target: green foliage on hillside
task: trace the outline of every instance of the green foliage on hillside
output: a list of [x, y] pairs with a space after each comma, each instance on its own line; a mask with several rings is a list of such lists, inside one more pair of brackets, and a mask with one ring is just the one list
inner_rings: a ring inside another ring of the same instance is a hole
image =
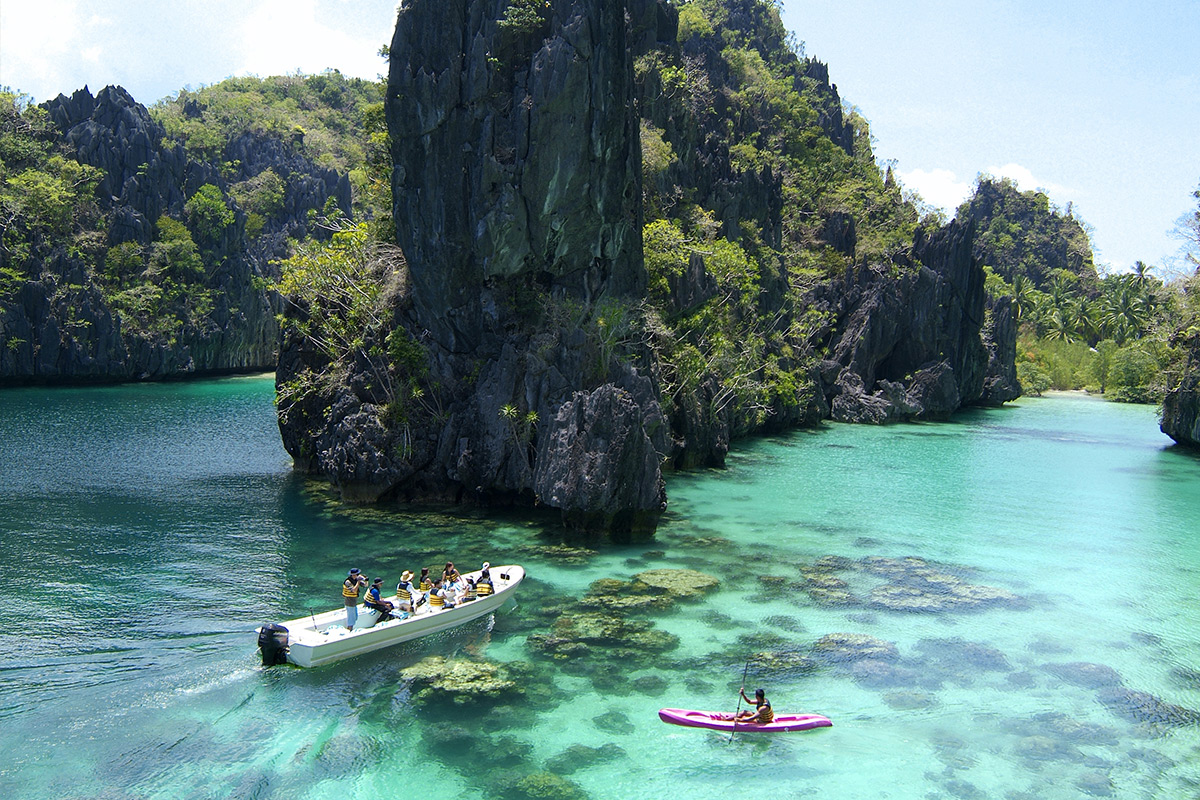
[[512, 35], [521, 36], [531, 35], [541, 29], [545, 24], [545, 17], [550, 5], [549, 0], [511, 0], [498, 23], [500, 29]]
[[1003, 178], [998, 180], [984, 176], [980, 180], [973, 195], [957, 211], [958, 220], [974, 220], [976, 227], [975, 255], [1008, 282], [1022, 275], [1036, 288], [1043, 289], [1060, 273], [1067, 272], [1089, 290], [1098, 279], [1087, 229], [1073, 214], [1070, 208], [1063, 213], [1052, 207], [1045, 193], [1030, 191], [1022, 192], [1011, 179]]
[[[354, 192], [355, 213], [369, 218], [390, 217], [390, 164], [383, 111], [384, 82], [345, 77], [335, 69], [320, 74], [233, 78], [196, 90], [185, 90], [152, 106], [151, 112], [169, 136], [185, 145], [191, 157], [223, 164], [226, 179], [240, 178], [239, 164], [224, 161], [227, 144], [248, 132], [284, 141], [315, 164], [349, 175]], [[267, 190], [248, 211], [266, 219], [279, 207], [271, 204], [270, 187], [263, 187], [261, 173], [231, 187], [233, 196], [249, 197]], [[275, 176], [285, 182], [289, 176]]]
[[1062, 214], [1041, 192], [1021, 192], [1011, 181], [982, 178], [973, 196], [957, 210], [960, 219], [972, 219], [977, 226], [976, 254], [985, 265], [987, 291], [994, 296], [1010, 295], [1022, 335], [1018, 348], [1018, 376], [1027, 392], [1037, 394], [1047, 389], [1089, 389], [1119, 402], [1159, 402], [1176, 376], [1185, 353], [1178, 345], [1178, 332], [1188, 315], [1187, 283], [1165, 284], [1153, 274], [1155, 267], [1138, 261], [1129, 273], [1097, 276], [1086, 227], [1068, 211]]
[[27, 97], [8, 90], [0, 91], [0, 298], [11, 297], [25, 281], [38, 276], [41, 261], [57, 248], [81, 258], [93, 260], [103, 241], [103, 219], [93, 194], [103, 175], [102, 171], [71, 158], [59, 145], [57, 133], [43, 109], [29, 105]]
[[105, 255], [100, 281], [105, 298], [121, 318], [126, 330], [148, 338], [173, 344], [185, 327], [202, 327], [213, 308], [216, 293], [207, 286], [207, 273], [203, 259], [188, 227], [179, 221], [165, 215], [156, 222], [156, 238], [147, 251], [134, 242], [126, 242], [109, 249]]
[[212, 184], [205, 184], [199, 188], [185, 204], [185, 211], [191, 229], [200, 240], [202, 246], [209, 248], [214, 247], [219, 243], [226, 230], [235, 221], [235, 215], [228, 205], [220, 188]]
[[311, 241], [300, 244], [292, 256], [280, 263], [281, 276], [275, 287], [288, 307], [280, 323], [291, 326], [322, 353], [325, 364], [278, 386], [276, 400], [282, 414], [312, 396], [323, 396], [346, 380], [349, 374], [366, 366], [371, 376], [370, 389], [386, 401], [381, 413], [402, 432], [404, 456], [408, 456], [409, 417], [425, 398], [421, 382], [429, 370], [424, 349], [401, 328], [392, 326], [391, 304], [403, 285], [406, 267], [398, 247], [381, 240], [370, 224], [362, 222], [337, 229], [328, 241]]
[[[20, 95], [0, 92], [0, 300], [13, 299], [25, 283], [41, 278], [47, 261], [60, 256], [79, 265], [85, 282], [70, 288], [94, 287], [120, 319], [125, 332], [172, 344], [186, 326], [203, 326], [215, 302], [201, 249], [216, 246], [235, 217], [217, 186], [204, 185], [186, 203], [188, 224], [165, 215], [156, 222], [154, 240], [147, 249], [132, 241], [107, 247], [107, 220], [94, 195], [104, 172], [71, 157], [43, 109], [29, 106]], [[193, 237], [193, 230], [202, 238], [199, 247]]]
[[[920, 220], [915, 206], [873, 158], [867, 121], [845, 110], [824, 77], [824, 66], [801, 57], [799, 44], [784, 30], [777, 5], [767, 0], [692, 0], [679, 6], [678, 49], [664, 46], [641, 57], [634, 66], [641, 91], [645, 227], [643, 241], [653, 311], [649, 327], [663, 364], [668, 393], [678, 406], [698, 401], [711, 416], [736, 408], [735, 428], [763, 424], [769, 417], [812, 399], [814, 366], [822, 356], [819, 334], [829, 322], [816, 312], [806, 312], [805, 294], [821, 281], [841, 276], [853, 265], [878, 265], [890, 272], [904, 263]], [[716, 294], [697, 308], [677, 311], [670, 295], [671, 279], [681, 276], [697, 254], [717, 286]], [[722, 174], [730, 172], [727, 188], [701, 189], [712, 184], [701, 172]], [[783, 201], [778, 213], [769, 211], [763, 201], [776, 185]], [[731, 217], [729, 208], [740, 207], [743, 213]], [[700, 392], [707, 380], [717, 389]], [[830, 229], [844, 231], [831, 239]]]

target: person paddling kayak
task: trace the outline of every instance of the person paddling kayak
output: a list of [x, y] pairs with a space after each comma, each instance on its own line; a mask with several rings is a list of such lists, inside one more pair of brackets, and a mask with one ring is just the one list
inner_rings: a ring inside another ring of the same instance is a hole
[[759, 724], [771, 723], [774, 719], [772, 707], [765, 695], [765, 691], [760, 688], [755, 690], [755, 697], [753, 701], [745, 695], [744, 686], [740, 691], [741, 698], [748, 703], [753, 703], [756, 707], [755, 711], [746, 710], [739, 712], [736, 718], [737, 722], [745, 722]]

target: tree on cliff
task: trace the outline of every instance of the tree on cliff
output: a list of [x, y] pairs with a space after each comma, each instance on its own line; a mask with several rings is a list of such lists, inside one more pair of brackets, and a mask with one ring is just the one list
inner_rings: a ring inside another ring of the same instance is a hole
[[1191, 265], [1194, 271], [1200, 272], [1200, 186], [1193, 192], [1193, 196], [1198, 202], [1197, 209], [1189, 212], [1180, 217], [1176, 224], [1174, 231], [1175, 236], [1183, 241], [1183, 256], [1186, 262]]
[[0, 265], [5, 277], [0, 289], [17, 287], [24, 277], [39, 273], [38, 262], [56, 248], [72, 248], [80, 254], [95, 255], [97, 242], [96, 230], [101, 221], [94, 194], [104, 174], [101, 170], [78, 161], [60, 150], [55, 129], [44, 109], [29, 105], [27, 96], [11, 91], [0, 91]]
[[1098, 279], [1087, 229], [1071, 211], [1064, 213], [1053, 207], [1045, 193], [1030, 191], [1022, 192], [1012, 180], [981, 175], [973, 195], [959, 207], [955, 216], [961, 221], [973, 220], [977, 233], [974, 248], [975, 256], [1006, 280], [1012, 282], [1019, 276], [1027, 278], [1033, 288], [1046, 291], [1059, 273], [1065, 272], [1075, 277], [1085, 289], [1094, 287]]

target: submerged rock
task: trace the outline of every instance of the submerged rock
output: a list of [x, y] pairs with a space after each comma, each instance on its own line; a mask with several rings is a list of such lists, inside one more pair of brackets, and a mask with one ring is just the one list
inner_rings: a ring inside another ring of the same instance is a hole
[[592, 719], [598, 729], [610, 733], [622, 735], [631, 733], [635, 730], [635, 726], [629, 721], [627, 716], [621, 712], [613, 710], [597, 716]]
[[1018, 756], [1029, 761], [1078, 761], [1081, 756], [1080, 752], [1072, 746], [1058, 739], [1039, 734], [1023, 737], [1016, 743], [1015, 750]]
[[1062, 738], [1078, 744], [1097, 745], [1113, 745], [1119, 742], [1118, 732], [1113, 728], [1079, 720], [1059, 712], [1047, 712], [1035, 715], [1034, 720], [1037, 728], [1044, 730]]
[[615, 743], [608, 743], [597, 748], [580, 744], [572, 745], [562, 752], [546, 761], [546, 768], [549, 772], [560, 775], [567, 775], [581, 769], [609, 762], [626, 756], [625, 751]]
[[934, 707], [938, 704], [937, 696], [930, 693], [917, 691], [897, 691], [886, 693], [883, 697], [884, 702], [894, 709], [903, 711], [922, 710]]
[[1119, 687], [1109, 687], [1100, 690], [1097, 696], [1101, 703], [1115, 714], [1130, 721], [1170, 727], [1178, 727], [1200, 725], [1200, 711], [1168, 703], [1150, 693]]
[[498, 781], [499, 795], [507, 800], [588, 800], [589, 796], [584, 790], [572, 781], [549, 772], [538, 772], [518, 777], [505, 777]]
[[716, 588], [720, 582], [717, 578], [692, 569], [656, 569], [640, 573], [635, 576], [635, 581], [642, 583], [661, 594], [680, 599], [696, 599]]
[[922, 685], [924, 676], [918, 670], [882, 660], [874, 659], [863, 659], [850, 664], [847, 668], [850, 675], [855, 682], [861, 685], [873, 688], [902, 687]]
[[590, 585], [588, 591], [579, 601], [579, 606], [611, 613], [669, 609], [674, 603], [673, 599], [667, 595], [655, 593], [650, 587], [637, 581], [622, 581], [610, 578], [596, 580]]
[[422, 726], [422, 740], [432, 756], [440, 760], [448, 760], [477, 769], [483, 768], [490, 769], [518, 766], [532, 755], [533, 746], [510, 736], [492, 736], [476, 730], [456, 725], [430, 723]]
[[999, 650], [978, 642], [972, 642], [957, 638], [950, 639], [925, 639], [918, 642], [917, 649], [955, 670], [966, 672], [985, 671], [1009, 671], [1011, 667], [1005, 655]]
[[863, 634], [847, 633], [832, 633], [822, 637], [811, 646], [814, 659], [827, 664], [845, 664], [868, 659], [881, 662], [893, 662], [899, 659], [899, 651], [894, 643]]
[[1087, 794], [1096, 797], [1109, 797], [1114, 795], [1114, 785], [1108, 772], [1100, 770], [1091, 770], [1080, 775], [1074, 784]]
[[1061, 679], [1078, 686], [1095, 689], [1118, 686], [1123, 682], [1120, 674], [1114, 669], [1105, 665], [1083, 662], [1071, 662], [1069, 663], [1053, 663], [1044, 665], [1043, 669]]
[[754, 652], [748, 660], [748, 673], [756, 677], [767, 678], [780, 678], [792, 675], [810, 672], [817, 668], [817, 662], [812, 658], [796, 650], [781, 649], [777, 650]]
[[998, 605], [1019, 606], [1023, 603], [1015, 594], [999, 588], [969, 583], [955, 576], [929, 568], [919, 568], [903, 574], [903, 583], [888, 584], [874, 588], [870, 593], [868, 602], [874, 607], [897, 611], [924, 613], [978, 610]]
[[678, 645], [678, 637], [655, 629], [650, 622], [625, 619], [615, 614], [585, 612], [565, 614], [555, 621], [549, 634], [534, 634], [526, 640], [534, 647], [560, 659], [565, 659], [588, 654], [591, 649], [599, 646], [627, 651], [632, 655], [647, 655], [670, 650]]
[[502, 700], [509, 696], [524, 694], [525, 690], [518, 678], [518, 672], [525, 672], [518, 665], [460, 659], [450, 659], [440, 656], [430, 656], [400, 671], [400, 678], [413, 683], [415, 701], [424, 702], [449, 700], [460, 705], [484, 701], [491, 702]]

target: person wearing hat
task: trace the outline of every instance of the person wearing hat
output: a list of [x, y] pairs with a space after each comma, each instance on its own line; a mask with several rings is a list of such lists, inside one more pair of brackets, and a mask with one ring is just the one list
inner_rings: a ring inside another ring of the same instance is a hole
[[477, 595], [481, 597], [491, 595], [494, 590], [490, 573], [490, 562], [483, 562], [481, 573], [476, 585], [476, 589]]
[[388, 617], [394, 608], [394, 605], [389, 601], [383, 599], [381, 594], [382, 590], [383, 579], [378, 577], [373, 580], [371, 587], [368, 590], [363, 602], [366, 607], [379, 612], [381, 616], [379, 621], [382, 621]]
[[422, 593], [412, 584], [413, 574], [411, 570], [405, 570], [402, 575], [396, 591], [398, 608], [403, 611], [414, 612], [417, 606], [423, 599]]
[[[753, 702], [756, 707], [756, 711], [752, 712], [748, 709], [739, 713], [736, 721], [760, 724], [765, 724], [773, 721], [774, 717], [770, 702], [766, 699], [764, 690], [760, 688], [755, 690], [755, 698]], [[740, 691], [741, 698], [749, 704], [751, 700], [745, 695], [744, 686]]]
[[366, 576], [361, 574], [359, 568], [353, 568], [349, 570], [348, 576], [343, 583], [342, 592], [347, 618], [346, 627], [352, 630], [357, 620], [358, 613], [357, 609], [359, 594], [362, 588], [367, 585], [368, 580]]

